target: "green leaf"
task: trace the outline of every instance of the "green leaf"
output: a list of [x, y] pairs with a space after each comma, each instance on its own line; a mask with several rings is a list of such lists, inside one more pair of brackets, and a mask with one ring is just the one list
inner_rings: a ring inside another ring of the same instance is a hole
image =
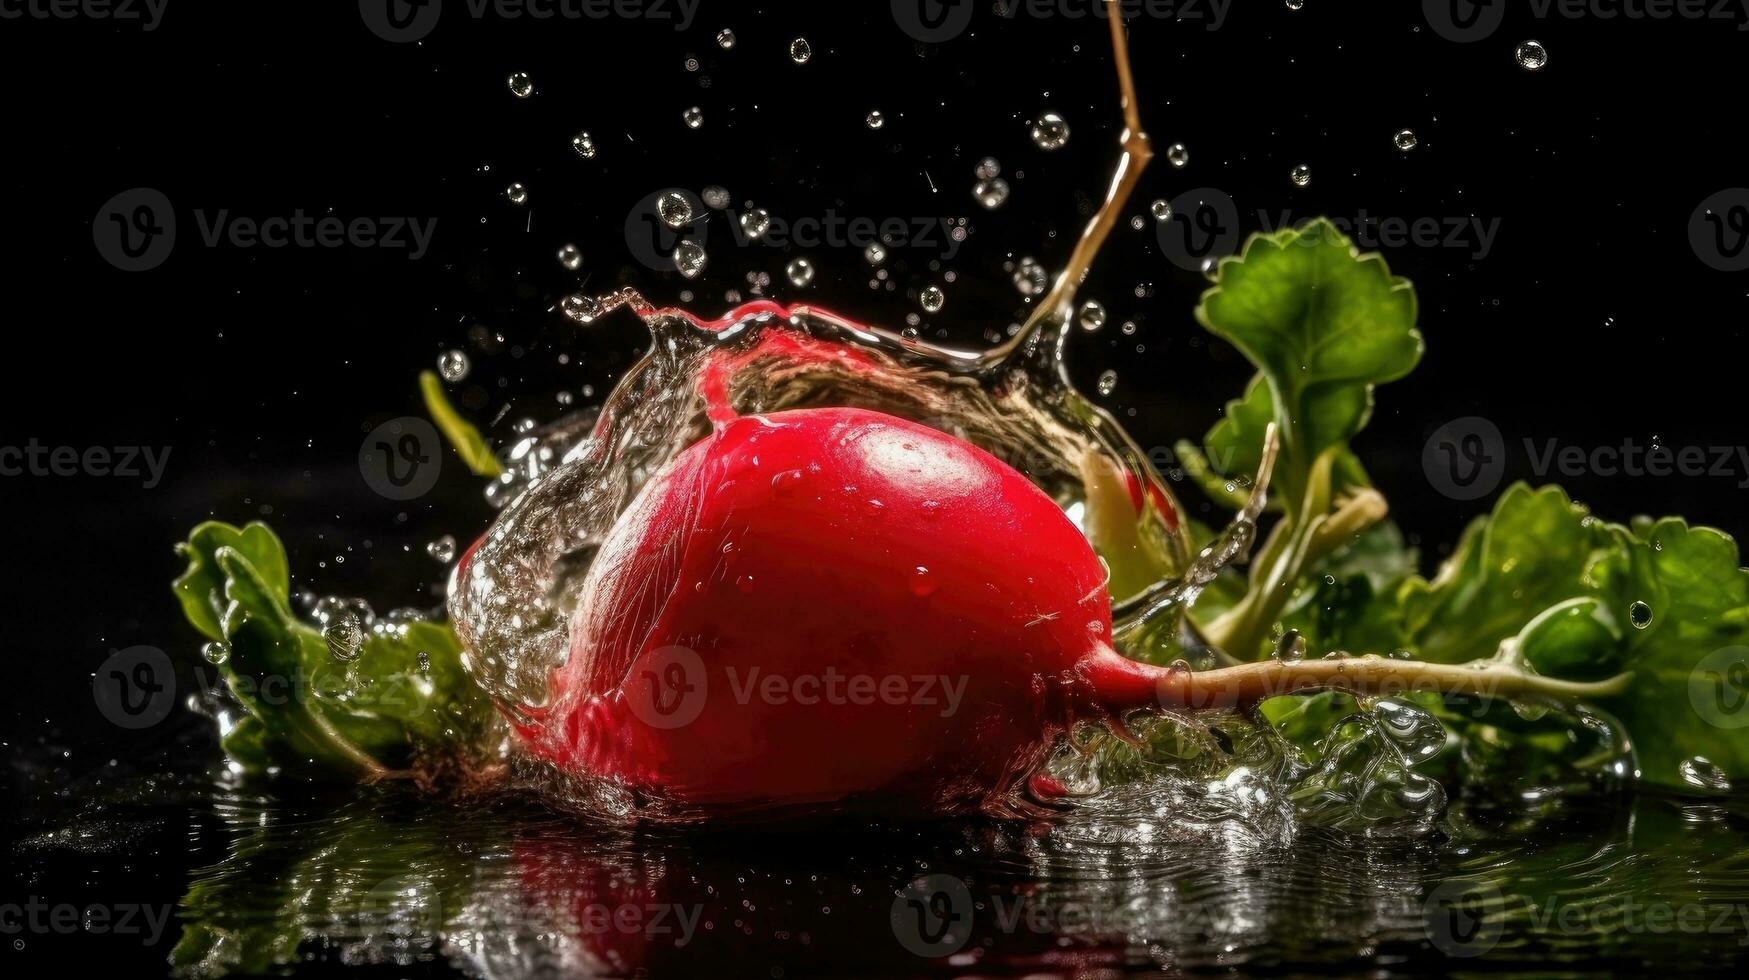
[[183, 549], [191, 564], [174, 586], [192, 623], [205, 635], [223, 641], [228, 651], [219, 673], [247, 715], [221, 739], [227, 755], [247, 773], [259, 774], [275, 767], [310, 779], [377, 779], [415, 765], [473, 758], [487, 750], [496, 717], [488, 700], [462, 666], [460, 645], [448, 625], [425, 622], [385, 624], [369, 632], [354, 661], [338, 660], [320, 632], [291, 613], [286, 556], [277, 539], [261, 524], [242, 529], [212, 522], [198, 527]]
[[[1196, 317], [1210, 331], [1233, 344], [1259, 369], [1260, 377], [1207, 436], [1211, 454], [1220, 446], [1237, 467], [1258, 459], [1267, 406], [1282, 435], [1282, 471], [1278, 476], [1292, 503], [1298, 502], [1313, 461], [1327, 449], [1343, 446], [1369, 420], [1374, 386], [1401, 378], [1414, 368], [1423, 351], [1414, 292], [1408, 281], [1392, 275], [1381, 256], [1361, 253], [1329, 222], [1319, 218], [1300, 229], [1252, 236], [1240, 255], [1220, 262], [1215, 286], [1203, 295]], [[1337, 469], [1344, 478], [1354, 475], [1347, 461]]]
[[435, 423], [455, 449], [458, 455], [473, 474], [496, 478], [504, 472], [502, 466], [493, 454], [488, 443], [476, 427], [470, 423], [450, 404], [437, 373], [425, 371], [420, 374], [420, 386], [425, 404]]
[[1282, 622], [1284, 628], [1296, 629], [1306, 638], [1308, 655], [1316, 656], [1335, 651], [1358, 653], [1390, 653], [1405, 645], [1401, 608], [1394, 598], [1404, 582], [1415, 573], [1416, 552], [1407, 546], [1397, 525], [1387, 520], [1371, 527], [1310, 572], [1296, 600], [1287, 607]]
[[1400, 597], [1408, 644], [1420, 658], [1438, 663], [1456, 663], [1493, 655], [1501, 641], [1516, 635], [1538, 613], [1564, 600], [1585, 594], [1582, 576], [1598, 543], [1598, 532], [1586, 509], [1573, 503], [1559, 486], [1536, 489], [1517, 483], [1505, 492], [1489, 517], [1478, 519], [1466, 530], [1452, 556], [1431, 582], [1417, 578], [1405, 584]]

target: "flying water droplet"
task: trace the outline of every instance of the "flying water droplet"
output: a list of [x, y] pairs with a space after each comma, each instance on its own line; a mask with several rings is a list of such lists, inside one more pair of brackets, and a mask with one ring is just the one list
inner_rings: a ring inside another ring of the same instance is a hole
[[591, 159], [595, 157], [597, 152], [596, 146], [588, 132], [582, 131], [573, 137], [571, 144], [574, 151], [583, 159]]
[[1285, 0], [1286, 8], [1292, 11], [1297, 11], [1302, 9], [1304, 5], [1304, 0]]
[[878, 110], [871, 110], [867, 115], [865, 119], [867, 127], [871, 130], [879, 130], [884, 126], [885, 120], [883, 113]]
[[211, 641], [204, 644], [201, 649], [203, 657], [207, 662], [216, 666], [222, 665], [227, 661], [230, 654], [230, 647], [224, 641]]
[[1286, 663], [1296, 662], [1304, 659], [1306, 652], [1306, 644], [1304, 638], [1298, 630], [1288, 628], [1278, 640], [1271, 653], [1272, 658], [1278, 661]]
[[688, 239], [680, 242], [674, 250], [673, 259], [677, 271], [687, 279], [695, 278], [704, 270], [708, 257], [703, 247], [695, 241]]
[[975, 169], [975, 175], [980, 180], [990, 180], [1000, 176], [1002, 168], [1000, 162], [994, 157], [986, 156], [980, 160]]
[[920, 304], [925, 311], [933, 314], [940, 311], [943, 307], [945, 302], [945, 294], [939, 287], [931, 285], [924, 288], [920, 294]]
[[1079, 310], [1078, 319], [1079, 326], [1085, 331], [1092, 332], [1102, 329], [1107, 319], [1107, 311], [1099, 301], [1092, 299], [1084, 301]]
[[534, 94], [535, 89], [532, 80], [528, 74], [521, 72], [517, 72], [508, 76], [507, 84], [510, 91], [516, 98], [527, 98]]
[[1190, 157], [1187, 147], [1182, 143], [1173, 143], [1167, 147], [1165, 155], [1168, 162], [1174, 168], [1181, 169], [1188, 165]]
[[1048, 287], [1048, 274], [1045, 268], [1035, 259], [1029, 256], [1021, 259], [1016, 268], [1013, 277], [1014, 284], [1021, 294], [1028, 297], [1040, 294]]
[[1536, 40], [1527, 40], [1518, 45], [1515, 52], [1517, 63], [1524, 69], [1528, 71], [1536, 71], [1542, 69], [1548, 63], [1548, 54], [1544, 46]]
[[427, 543], [426, 551], [430, 558], [446, 565], [455, 558], [457, 545], [456, 539], [451, 535], [446, 534]]
[[812, 58], [812, 49], [810, 44], [804, 37], [798, 37], [789, 44], [789, 55], [791, 60], [797, 64], [805, 64]]
[[658, 214], [665, 225], [672, 229], [681, 229], [693, 221], [694, 214], [691, 204], [686, 196], [676, 191], [669, 191], [660, 196], [657, 203]]
[[1733, 788], [1730, 779], [1720, 767], [1704, 757], [1696, 756], [1679, 763], [1679, 773], [1686, 783], [1711, 792], [1728, 792]]
[[581, 251], [574, 243], [567, 243], [558, 250], [557, 256], [560, 263], [564, 268], [570, 271], [577, 271], [581, 266], [583, 258]]
[[504, 190], [504, 195], [509, 202], [516, 205], [524, 205], [529, 197], [526, 187], [519, 182], [513, 182]]
[[786, 274], [791, 284], [799, 288], [808, 286], [813, 280], [815, 276], [815, 266], [806, 258], [798, 257], [787, 264]]
[[363, 623], [357, 613], [349, 610], [335, 614], [324, 626], [321, 634], [331, 654], [335, 659], [345, 662], [355, 662], [361, 654], [366, 638], [366, 631]]
[[737, 38], [731, 29], [723, 29], [716, 36], [716, 42], [721, 49], [728, 50], [735, 48]]
[[744, 233], [749, 239], [754, 240], [760, 239], [770, 227], [770, 215], [764, 208], [755, 208], [742, 214], [739, 218], [739, 222]]
[[1634, 601], [1629, 608], [1629, 615], [1630, 623], [1637, 629], [1646, 629], [1652, 624], [1654, 614], [1652, 607], [1643, 601]]
[[1308, 165], [1303, 164], [1294, 166], [1290, 173], [1290, 179], [1293, 184], [1300, 187], [1305, 187], [1310, 183], [1311, 177], [1311, 171]]
[[1406, 152], [1418, 146], [1418, 138], [1412, 130], [1403, 129], [1396, 132], [1393, 137], [1393, 144], [1400, 150]]
[[1054, 112], [1047, 112], [1042, 114], [1032, 126], [1031, 135], [1034, 144], [1043, 150], [1052, 151], [1059, 149], [1067, 143], [1070, 134], [1069, 126], [1061, 116]]
[[1170, 203], [1163, 199], [1157, 199], [1150, 204], [1150, 212], [1155, 219], [1163, 222], [1171, 219], [1173, 212]]
[[987, 209], [994, 209], [1005, 203], [1011, 191], [1006, 181], [1000, 178], [993, 178], [989, 180], [979, 181], [973, 188], [974, 197], [980, 205]]
[[863, 257], [870, 266], [878, 266], [884, 263], [888, 254], [886, 248], [878, 242], [871, 242], [864, 248]]
[[442, 353], [438, 360], [438, 367], [439, 375], [447, 382], [454, 383], [463, 380], [469, 373], [471, 366], [470, 359], [466, 353], [458, 349], [451, 349]]
[[702, 126], [704, 119], [702, 109], [697, 106], [692, 106], [683, 111], [683, 122], [688, 128], [697, 129]]
[[1106, 370], [1097, 378], [1097, 391], [1102, 396], [1109, 396], [1114, 392], [1117, 385], [1118, 377], [1114, 370]]

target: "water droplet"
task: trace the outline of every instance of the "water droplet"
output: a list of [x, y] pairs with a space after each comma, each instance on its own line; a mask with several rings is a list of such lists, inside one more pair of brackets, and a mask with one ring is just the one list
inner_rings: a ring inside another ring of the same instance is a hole
[[534, 94], [535, 89], [532, 80], [528, 74], [521, 72], [517, 72], [508, 76], [507, 84], [510, 91], [516, 98], [527, 98]]
[[727, 207], [731, 202], [730, 192], [724, 187], [720, 185], [708, 185], [701, 193], [701, 197], [706, 206], [714, 210], [721, 210]]
[[603, 304], [594, 298], [578, 293], [566, 295], [560, 302], [560, 309], [563, 315], [580, 323], [589, 324], [605, 312]]
[[1287, 10], [1297, 11], [1302, 9], [1304, 5], [1304, 0], [1285, 0]]
[[1092, 299], [1088, 299], [1080, 307], [1077, 320], [1080, 326], [1084, 331], [1092, 332], [1101, 329], [1107, 320], [1107, 311], [1099, 301]]
[[1171, 219], [1173, 212], [1170, 203], [1163, 199], [1157, 199], [1150, 204], [1150, 211], [1153, 217], [1159, 221], [1166, 221]]
[[1719, 766], [1704, 757], [1696, 756], [1679, 763], [1679, 774], [1688, 784], [1713, 792], [1728, 792], [1733, 788], [1730, 779]]
[[885, 120], [883, 113], [878, 110], [872, 110], [866, 116], [865, 121], [868, 128], [872, 130], [880, 130], [884, 125]]
[[691, 222], [695, 216], [692, 207], [686, 196], [676, 191], [670, 191], [661, 195], [657, 203], [658, 214], [665, 225], [672, 229], [681, 229]]
[[359, 658], [366, 639], [366, 630], [360, 618], [355, 612], [348, 610], [335, 615], [323, 626], [322, 635], [331, 654], [336, 659], [345, 662], [355, 661]]
[[201, 649], [202, 656], [207, 662], [216, 666], [222, 665], [227, 661], [230, 654], [230, 647], [224, 641], [211, 641], [204, 644]]
[[683, 111], [683, 121], [688, 128], [697, 129], [702, 126], [704, 119], [702, 109], [697, 106], [692, 106]]
[[1416, 147], [1418, 143], [1418, 138], [1412, 130], [1403, 129], [1396, 132], [1393, 137], [1393, 143], [1400, 150], [1406, 152]]
[[1052, 151], [1058, 149], [1065, 145], [1070, 135], [1069, 127], [1064, 119], [1055, 112], [1046, 112], [1032, 125], [1031, 136], [1033, 141], [1041, 150]]
[[1177, 673], [1187, 673], [1192, 672], [1192, 667], [1188, 660], [1180, 658], [1170, 662], [1167, 669], [1172, 672]]
[[1437, 755], [1446, 745], [1446, 732], [1437, 719], [1419, 706], [1383, 698], [1373, 706], [1372, 715], [1379, 731], [1397, 747], [1406, 762], [1412, 765]]
[[910, 582], [910, 592], [919, 597], [926, 597], [938, 590], [939, 584], [929, 569], [924, 566], [916, 566]]
[[416, 661], [421, 672], [429, 672], [431, 667], [431, 662], [429, 654], [424, 651], [419, 651], [416, 655]]
[[457, 545], [456, 539], [452, 536], [446, 534], [427, 543], [425, 552], [434, 560], [447, 565], [455, 558]]
[[505, 188], [504, 195], [509, 202], [516, 205], [524, 205], [529, 197], [526, 187], [519, 182], [513, 182]]
[[770, 226], [770, 215], [765, 209], [755, 208], [742, 214], [739, 219], [742, 230], [749, 239], [757, 240], [763, 236]]
[[694, 240], [683, 240], [675, 248], [673, 258], [677, 271], [686, 278], [695, 278], [703, 271], [708, 257], [703, 247]]
[[1002, 205], [1008, 199], [1010, 188], [1006, 181], [1000, 178], [994, 178], [989, 180], [979, 181], [973, 188], [974, 197], [980, 205], [987, 209], [993, 209]]
[[886, 260], [888, 252], [879, 242], [872, 242], [864, 248], [863, 257], [870, 266], [879, 266]]
[[980, 180], [992, 180], [1001, 174], [1001, 164], [996, 158], [987, 156], [980, 160], [975, 169], [975, 175]]
[[560, 263], [564, 268], [570, 271], [577, 271], [581, 266], [583, 258], [581, 251], [574, 243], [565, 243], [558, 251], [557, 256]]
[[1521, 67], [1529, 71], [1536, 71], [1541, 69], [1547, 64], [1548, 54], [1545, 48], [1540, 42], [1533, 40], [1528, 40], [1519, 44], [1516, 49], [1516, 60]]
[[943, 307], [945, 302], [945, 294], [939, 287], [931, 285], [924, 288], [920, 294], [920, 304], [925, 311], [933, 314], [940, 311]]
[[445, 381], [453, 383], [463, 380], [469, 373], [471, 366], [470, 359], [466, 353], [457, 349], [451, 349], [442, 353], [438, 360], [438, 370], [440, 375]]
[[1288, 628], [1278, 640], [1271, 653], [1272, 658], [1278, 661], [1287, 663], [1296, 662], [1304, 659], [1306, 651], [1306, 644], [1304, 638], [1298, 630]]
[[1653, 621], [1653, 610], [1651, 606], [1643, 601], [1634, 601], [1629, 608], [1629, 616], [1631, 624], [1637, 629], [1647, 629]]
[[1290, 179], [1295, 186], [1303, 187], [1309, 185], [1311, 178], [1311, 171], [1308, 165], [1302, 164], [1294, 167], [1290, 172]]
[[735, 48], [737, 38], [731, 29], [723, 29], [716, 36], [716, 42], [721, 49], [728, 50]]
[[585, 131], [581, 131], [574, 136], [571, 142], [574, 151], [581, 157], [585, 159], [591, 159], [595, 157], [597, 149], [589, 133]]
[[798, 37], [790, 42], [789, 53], [791, 60], [797, 64], [805, 64], [812, 58], [812, 49], [810, 44], [804, 37]]
[[791, 284], [799, 288], [808, 286], [813, 280], [815, 276], [815, 268], [809, 260], [805, 258], [799, 257], [787, 263], [786, 274]]
[[1029, 256], [1021, 259], [1017, 266], [1013, 276], [1014, 285], [1023, 296], [1034, 296], [1043, 292], [1048, 287], [1048, 274], [1045, 268], [1035, 259]]
[[1187, 147], [1182, 143], [1174, 143], [1167, 147], [1165, 155], [1168, 162], [1172, 167], [1181, 169], [1189, 163], [1190, 157]]
[[1106, 370], [1097, 378], [1097, 391], [1102, 396], [1109, 396], [1114, 392], [1117, 385], [1118, 377], [1114, 370]]

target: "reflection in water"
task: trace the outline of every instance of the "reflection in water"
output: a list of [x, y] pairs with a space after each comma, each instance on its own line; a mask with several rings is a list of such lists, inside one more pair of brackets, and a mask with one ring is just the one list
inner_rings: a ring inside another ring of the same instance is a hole
[[[493, 978], [550, 973], [728, 975], [1027, 973], [1035, 970], [1338, 967], [1357, 962], [1408, 972], [1442, 957], [1478, 954], [1490, 965], [1527, 966], [1550, 955], [1580, 966], [1653, 964], [1666, 958], [1722, 964], [1742, 957], [1749, 924], [1749, 808], [1732, 801], [1701, 804], [1654, 797], [1543, 802], [1504, 810], [1455, 804], [1440, 833], [1371, 837], [1288, 822], [1248, 807], [1245, 779], [1133, 782], [1083, 800], [1057, 819], [1031, 824], [972, 821], [915, 826], [744, 827], [711, 831], [593, 826], [521, 798], [468, 802], [422, 799], [402, 789], [360, 789], [337, 799], [291, 804], [222, 789], [181, 805], [155, 789], [111, 811], [121, 821], [216, 813], [226, 856], [195, 871], [179, 912], [183, 933], [172, 957], [188, 975], [268, 970], [304, 962], [419, 965]], [[25, 860], [46, 860], [58, 845], [50, 836], [22, 850]]]

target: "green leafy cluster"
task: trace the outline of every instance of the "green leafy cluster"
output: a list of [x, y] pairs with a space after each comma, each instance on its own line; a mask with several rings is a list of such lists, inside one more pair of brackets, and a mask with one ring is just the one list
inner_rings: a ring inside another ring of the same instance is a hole
[[496, 719], [488, 699], [463, 668], [458, 640], [446, 623], [403, 622], [370, 631], [356, 653], [338, 657], [320, 631], [295, 617], [290, 607], [290, 575], [285, 549], [269, 528], [257, 522], [243, 527], [212, 521], [198, 526], [179, 549], [189, 564], [173, 588], [190, 623], [217, 646], [219, 671], [242, 713], [222, 735], [224, 753], [242, 770], [253, 775], [274, 770], [305, 777], [368, 780], [403, 774], [410, 768], [465, 758], [484, 750]]
[[[1623, 724], [1646, 781], [1687, 786], [1683, 764], [1700, 756], [1734, 779], [1749, 778], [1749, 732], [1698, 706], [1733, 676], [1749, 674], [1749, 579], [1731, 537], [1672, 518], [1612, 524], [1593, 517], [1557, 487], [1511, 486], [1489, 515], [1476, 520], [1432, 580], [1416, 575], [1417, 563], [1349, 444], [1370, 418], [1375, 386], [1404, 377], [1422, 354], [1413, 290], [1375, 255], [1362, 255], [1330, 224], [1318, 220], [1300, 229], [1253, 237], [1239, 256], [1224, 261], [1198, 309], [1199, 322], [1243, 352], [1259, 372], [1205, 437], [1206, 454], [1181, 446], [1192, 474], [1203, 473], [1216, 501], [1237, 503], [1229, 481], [1256, 469], [1272, 422], [1281, 444], [1271, 492], [1281, 515], [1256, 557], [1243, 597], [1193, 614], [1213, 643], [1243, 661], [1268, 656], [1272, 637], [1294, 629], [1307, 641], [1309, 654], [1401, 652], [1438, 665], [1498, 659], [1546, 676], [1588, 682], [1631, 673], [1631, 684], [1594, 704]], [[1264, 713], [1285, 733], [1311, 741], [1348, 710], [1346, 695], [1269, 701]]]

